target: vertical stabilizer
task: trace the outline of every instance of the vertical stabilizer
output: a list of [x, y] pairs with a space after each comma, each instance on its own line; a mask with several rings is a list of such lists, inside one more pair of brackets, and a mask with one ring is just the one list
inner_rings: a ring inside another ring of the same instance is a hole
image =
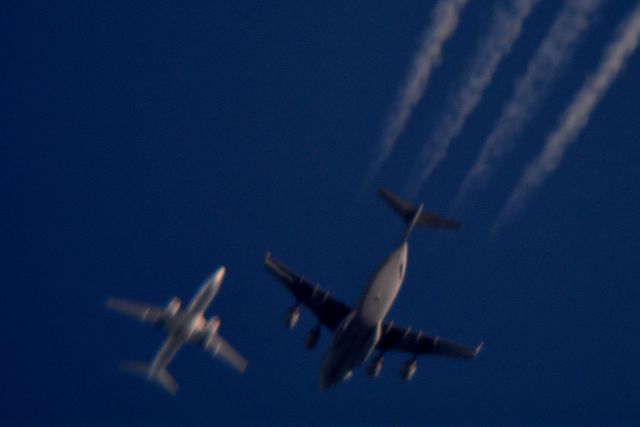
[[178, 389], [178, 385], [176, 381], [166, 369], [162, 369], [157, 375], [154, 379], [156, 383], [157, 383], [166, 391], [171, 395], [175, 395]]
[[414, 228], [418, 221], [423, 209], [424, 204], [420, 204], [420, 206], [416, 209], [414, 214], [411, 220], [409, 221], [405, 231], [404, 238], [405, 242], [409, 237]]

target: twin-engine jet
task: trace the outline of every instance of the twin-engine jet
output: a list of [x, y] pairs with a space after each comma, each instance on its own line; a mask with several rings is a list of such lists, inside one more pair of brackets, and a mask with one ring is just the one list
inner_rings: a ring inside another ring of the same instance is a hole
[[178, 389], [178, 385], [166, 368], [183, 344], [194, 343], [200, 346], [214, 357], [221, 359], [237, 370], [242, 373], [246, 369], [247, 361], [218, 334], [220, 320], [216, 315], [206, 320], [204, 314], [219, 289], [225, 274], [225, 267], [220, 267], [201, 287], [186, 308], [180, 310], [181, 300], [176, 297], [172, 298], [166, 307], [141, 304], [113, 298], [109, 299], [106, 304], [108, 308], [120, 313], [151, 324], [166, 331], [169, 335], [153, 360], [149, 365], [142, 362], [124, 362], [121, 366], [124, 370], [145, 377], [148, 381], [155, 382], [171, 395], [175, 395]]
[[317, 318], [320, 323], [311, 329], [305, 340], [306, 347], [310, 349], [316, 346], [320, 333], [320, 325], [327, 327], [333, 334], [330, 346], [322, 362], [320, 373], [320, 389], [327, 389], [351, 377], [353, 369], [367, 361], [376, 349], [379, 353], [372, 361], [367, 371], [372, 378], [380, 375], [385, 351], [402, 351], [412, 355], [399, 373], [404, 381], [411, 379], [417, 370], [417, 356], [424, 354], [465, 358], [474, 358], [482, 348], [482, 343], [474, 347], [468, 347], [409, 328], [402, 328], [384, 320], [402, 285], [406, 270], [409, 237], [415, 226], [450, 229], [454, 230], [460, 228], [460, 223], [425, 212], [422, 205], [416, 208], [388, 191], [380, 188], [380, 196], [408, 223], [401, 243], [377, 269], [368, 283], [358, 303], [352, 307], [333, 297], [318, 285], [307, 281], [277, 261], [268, 252], [264, 261], [266, 268], [276, 276], [295, 297], [296, 303], [288, 310], [285, 320], [286, 326], [291, 329], [296, 325], [300, 315], [299, 305], [304, 304]]

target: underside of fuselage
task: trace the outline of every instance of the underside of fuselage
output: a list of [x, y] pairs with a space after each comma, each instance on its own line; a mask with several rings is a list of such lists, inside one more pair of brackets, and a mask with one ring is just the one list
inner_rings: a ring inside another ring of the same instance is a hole
[[329, 349], [323, 360], [320, 375], [320, 389], [326, 389], [350, 377], [352, 370], [364, 363], [375, 349], [381, 334], [381, 324], [387, 314], [397, 295], [402, 284], [405, 273], [408, 249], [406, 240], [387, 257], [387, 258], [376, 271], [366, 288], [355, 310], [345, 318], [335, 332]]
[[395, 300], [400, 289], [405, 275], [408, 251], [408, 246], [406, 240], [394, 250], [378, 268], [365, 289], [357, 306], [357, 310], [364, 323], [372, 326], [383, 321]]
[[320, 372], [320, 389], [327, 389], [350, 377], [352, 371], [357, 367], [366, 361], [375, 348], [380, 336], [380, 324], [369, 326], [363, 322], [356, 310], [345, 318], [334, 334], [332, 340], [331, 344], [323, 360]]

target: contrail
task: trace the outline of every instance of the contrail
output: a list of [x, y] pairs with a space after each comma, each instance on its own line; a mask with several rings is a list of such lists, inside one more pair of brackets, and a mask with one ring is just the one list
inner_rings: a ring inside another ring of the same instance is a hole
[[503, 109], [500, 117], [485, 142], [475, 163], [465, 177], [454, 200], [452, 210], [457, 209], [465, 197], [470, 193], [484, 186], [501, 160], [514, 146], [523, 128], [538, 111], [542, 102], [548, 94], [552, 84], [556, 77], [571, 58], [581, 36], [589, 27], [603, 0], [568, 0], [558, 14], [547, 34], [529, 63], [525, 74], [518, 80], [512, 97]]
[[441, 53], [443, 45], [453, 34], [458, 25], [460, 13], [469, 0], [439, 0], [432, 12], [430, 25], [423, 33], [419, 50], [415, 54], [412, 65], [396, 102], [388, 118], [376, 155], [370, 165], [368, 175], [365, 182], [365, 187], [369, 184], [382, 165], [391, 153], [398, 139], [403, 132], [414, 108], [422, 97], [434, 68], [439, 65], [441, 58]]
[[521, 32], [524, 21], [531, 11], [537, 0], [512, 0], [507, 7], [501, 3], [494, 11], [489, 33], [477, 46], [470, 68], [457, 91], [449, 97], [447, 109], [437, 124], [437, 128], [423, 149], [419, 161], [419, 166], [408, 186], [408, 192], [414, 196], [418, 193], [422, 185], [445, 156], [452, 139], [461, 131], [468, 116], [475, 109], [492, 79], [500, 61], [509, 51]]
[[586, 81], [562, 116], [557, 127], [548, 138], [542, 152], [527, 168], [523, 174], [520, 181], [506, 203], [493, 228], [494, 232], [521, 210], [533, 190], [540, 186], [548, 176], [557, 169], [567, 148], [576, 141], [577, 136], [587, 123], [591, 113], [617, 76], [628, 58], [637, 47], [640, 36], [640, 1], [631, 14], [617, 31], [616, 38], [606, 47], [601, 61], [597, 69]]

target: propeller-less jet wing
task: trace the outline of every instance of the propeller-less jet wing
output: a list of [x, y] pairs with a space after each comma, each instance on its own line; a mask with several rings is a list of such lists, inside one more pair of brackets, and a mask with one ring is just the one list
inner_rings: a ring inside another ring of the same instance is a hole
[[[287, 288], [293, 295], [297, 302], [301, 303], [310, 309], [322, 324], [332, 331], [334, 331], [342, 320], [351, 311], [350, 307], [330, 295], [328, 291], [315, 284], [308, 282], [273, 258], [270, 253], [267, 253], [264, 262], [269, 271], [273, 273]], [[287, 318], [289, 318], [295, 323], [300, 312], [294, 310]]]
[[293, 295], [296, 302], [287, 312], [284, 324], [291, 329], [295, 326], [300, 316], [299, 305], [305, 305], [317, 317], [319, 324], [312, 328], [305, 340], [306, 347], [310, 349], [316, 346], [320, 333], [320, 325], [327, 327], [333, 334], [331, 345], [323, 360], [320, 376], [320, 388], [328, 388], [350, 377], [354, 368], [366, 361], [376, 349], [379, 353], [368, 368], [369, 376], [376, 377], [381, 373], [384, 352], [389, 351], [400, 351], [413, 355], [401, 370], [401, 379], [410, 380], [417, 370], [417, 355], [447, 356], [461, 358], [474, 358], [482, 348], [482, 343], [474, 347], [468, 347], [427, 334], [422, 331], [399, 327], [390, 322], [385, 322], [384, 318], [396, 297], [403, 281], [406, 268], [408, 245], [407, 240], [415, 225], [451, 229], [459, 229], [461, 223], [421, 211], [423, 206], [417, 208], [382, 188], [380, 193], [384, 200], [405, 219], [408, 225], [402, 242], [380, 266], [365, 289], [359, 303], [352, 307], [331, 296], [328, 291], [313, 283], [309, 282], [279, 262], [268, 252], [264, 261], [266, 268], [279, 279]]
[[194, 338], [193, 342], [200, 345], [207, 352], [213, 357], [220, 359], [228, 365], [241, 373], [245, 371], [247, 366], [247, 360], [239, 353], [219, 334], [211, 335], [206, 333], [202, 333]]
[[464, 358], [472, 358], [476, 357], [482, 347], [482, 343], [474, 347], [468, 347], [449, 341], [442, 339], [438, 336], [431, 336], [419, 330], [414, 330], [409, 327], [405, 328], [392, 325], [393, 322], [383, 323], [381, 337], [377, 347], [382, 351], [392, 350], [405, 352], [416, 355], [427, 354], [431, 355]]
[[214, 315], [208, 320], [204, 318], [204, 313], [217, 293], [226, 271], [222, 266], [204, 283], [186, 308], [180, 309], [181, 302], [179, 298], [173, 297], [166, 307], [142, 304], [114, 298], [110, 298], [106, 304], [107, 308], [119, 313], [150, 324], [165, 330], [169, 335], [151, 363], [147, 364], [142, 362], [125, 362], [120, 366], [124, 370], [144, 377], [149, 381], [159, 384], [164, 390], [173, 395], [178, 391], [178, 385], [166, 368], [182, 346], [187, 343], [193, 343], [199, 345], [212, 356], [221, 360], [242, 373], [246, 369], [247, 363], [246, 359], [221, 337], [218, 331], [220, 324], [220, 318]]

